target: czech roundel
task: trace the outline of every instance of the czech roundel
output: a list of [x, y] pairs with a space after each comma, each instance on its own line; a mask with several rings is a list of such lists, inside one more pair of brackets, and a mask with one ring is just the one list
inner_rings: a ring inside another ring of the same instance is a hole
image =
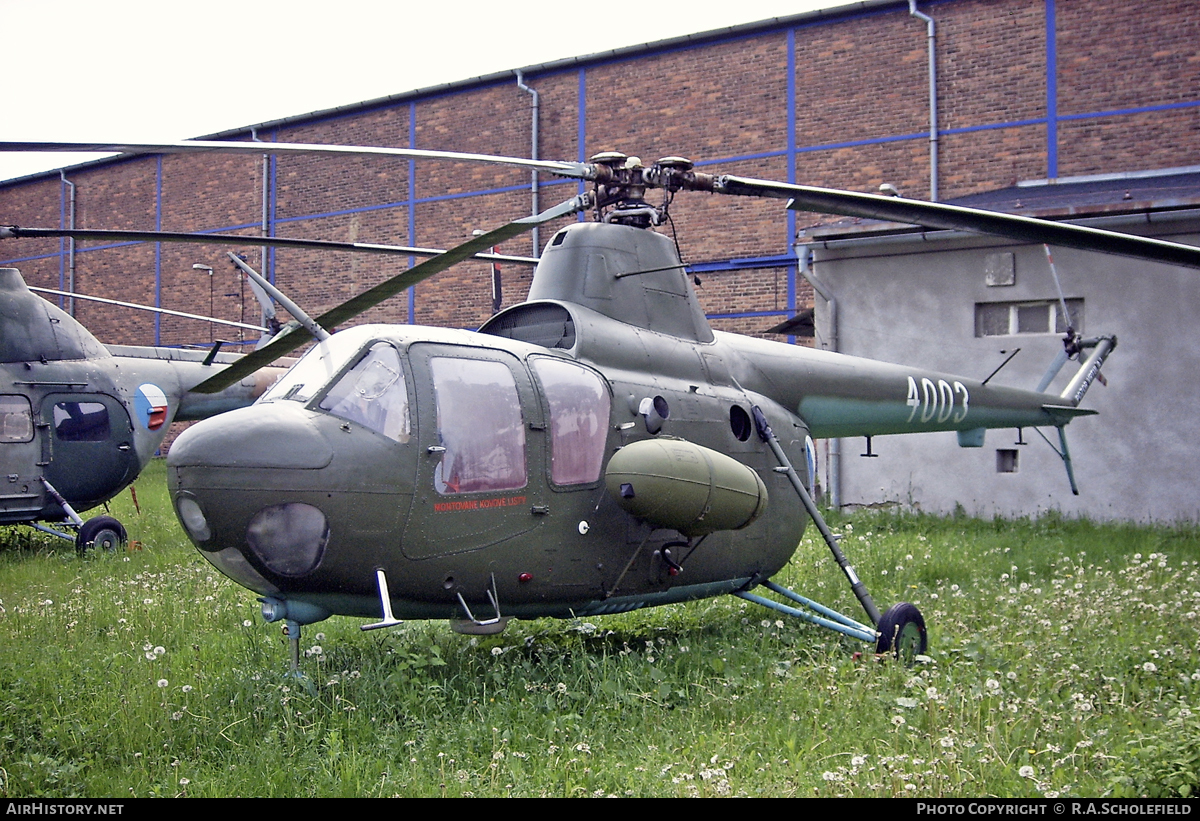
[[165, 423], [167, 418], [168, 404], [166, 396], [160, 388], [153, 384], [148, 383], [140, 386], [137, 390], [135, 401], [135, 410], [140, 421], [148, 430], [159, 430]]

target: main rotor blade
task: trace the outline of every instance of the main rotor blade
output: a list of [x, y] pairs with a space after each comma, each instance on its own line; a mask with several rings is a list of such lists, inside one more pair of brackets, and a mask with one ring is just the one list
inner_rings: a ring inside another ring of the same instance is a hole
[[164, 143], [97, 143], [0, 141], [0, 152], [73, 152], [140, 154], [222, 153], [245, 153], [258, 155], [275, 153], [322, 154], [348, 156], [380, 156], [410, 159], [429, 159], [504, 165], [545, 172], [578, 179], [591, 179], [593, 166], [584, 163], [540, 160], [457, 152], [389, 147], [357, 146], [263, 142], [190, 140]]
[[1200, 248], [1183, 244], [1076, 225], [940, 203], [814, 187], [732, 176], [717, 177], [717, 189], [729, 194], [789, 199], [789, 209], [914, 224], [937, 229], [958, 230], [998, 236], [1023, 242], [1054, 245], [1125, 256], [1169, 264], [1200, 268]]
[[[441, 249], [362, 243], [350, 243], [292, 238], [173, 232], [94, 229], [58, 229], [24, 228], [17, 226], [0, 226], [0, 239], [13, 238], [44, 238], [67, 237], [79, 240], [156, 242], [257, 246], [333, 251], [343, 251], [387, 255], [432, 257], [446, 252]], [[474, 257], [488, 261], [526, 264], [537, 264], [537, 258], [481, 252]]]
[[27, 286], [29, 290], [36, 293], [47, 294], [73, 299], [97, 302], [116, 306], [148, 311], [161, 314], [251, 330], [264, 331], [269, 330], [262, 326], [205, 316], [140, 304], [46, 288]]
[[[327, 329], [343, 323], [408, 288], [459, 262], [474, 256], [482, 250], [524, 233], [539, 225], [590, 207], [591, 199], [589, 195], [579, 195], [539, 214], [520, 219], [476, 237], [383, 282], [317, 317], [316, 323]], [[216, 393], [309, 341], [313, 338], [305, 329], [297, 327], [289, 332], [283, 332], [271, 342], [191, 389], [200, 393]]]

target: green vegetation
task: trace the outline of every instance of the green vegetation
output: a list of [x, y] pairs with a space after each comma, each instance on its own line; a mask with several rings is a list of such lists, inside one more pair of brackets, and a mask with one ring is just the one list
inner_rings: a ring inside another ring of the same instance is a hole
[[[139, 480], [140, 517], [125, 493], [112, 507], [140, 544], [128, 551], [77, 557], [72, 545], [11, 528], [0, 554], [0, 797], [483, 795], [808, 795], [921, 796], [1186, 795], [1197, 788], [1200, 763], [1200, 528], [1098, 524], [1052, 517], [1011, 522], [875, 513], [836, 518], [832, 525], [879, 603], [909, 600], [920, 605], [930, 625], [931, 655], [913, 668], [875, 661], [867, 647], [731, 597], [586, 621], [515, 622], [500, 636], [476, 640], [452, 634], [444, 623], [413, 623], [391, 631], [361, 633], [358, 620], [338, 618], [305, 629], [304, 679], [287, 676], [287, 648], [278, 626], [262, 624], [254, 596], [222, 577], [188, 545], [168, 507], [161, 464]], [[781, 581], [856, 616], [858, 609], [823, 545], [811, 533]]]

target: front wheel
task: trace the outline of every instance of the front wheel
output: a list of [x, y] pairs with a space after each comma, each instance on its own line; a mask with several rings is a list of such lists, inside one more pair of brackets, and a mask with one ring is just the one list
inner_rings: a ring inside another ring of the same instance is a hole
[[916, 656], [926, 653], [928, 645], [928, 638], [924, 619], [918, 608], [910, 603], [898, 603], [890, 608], [882, 617], [877, 627], [879, 634], [875, 652], [880, 655], [889, 653], [908, 664], [912, 664]]
[[127, 543], [127, 532], [121, 523], [114, 518], [107, 516], [97, 516], [86, 521], [80, 526], [76, 539], [77, 552], [84, 553], [93, 547], [111, 551]]

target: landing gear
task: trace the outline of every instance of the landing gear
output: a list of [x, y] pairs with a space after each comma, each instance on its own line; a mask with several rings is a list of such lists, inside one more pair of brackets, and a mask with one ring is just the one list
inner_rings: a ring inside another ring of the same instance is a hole
[[898, 603], [885, 612], [877, 626], [879, 636], [876, 643], [876, 653], [880, 655], [890, 654], [908, 664], [912, 664], [916, 656], [924, 654], [928, 646], [928, 638], [924, 619], [918, 608], [910, 603]]
[[760, 408], [756, 406], [752, 409], [756, 428], [760, 437], [772, 451], [781, 465], [776, 470], [786, 475], [857, 597], [874, 629], [795, 593], [769, 580], [757, 582], [768, 589], [803, 606], [803, 611], [742, 590], [734, 593], [740, 597], [866, 642], [875, 641], [877, 656], [891, 655], [909, 665], [928, 650], [928, 638], [924, 618], [917, 607], [910, 603], [898, 603], [881, 615], [870, 595], [839, 547], [836, 536], [831, 532], [779, 443]]
[[110, 551], [114, 550], [126, 544], [128, 539], [126, 530], [118, 520], [109, 516], [98, 516], [85, 521], [79, 527], [75, 542], [77, 551], [82, 554], [86, 552], [93, 547]]

